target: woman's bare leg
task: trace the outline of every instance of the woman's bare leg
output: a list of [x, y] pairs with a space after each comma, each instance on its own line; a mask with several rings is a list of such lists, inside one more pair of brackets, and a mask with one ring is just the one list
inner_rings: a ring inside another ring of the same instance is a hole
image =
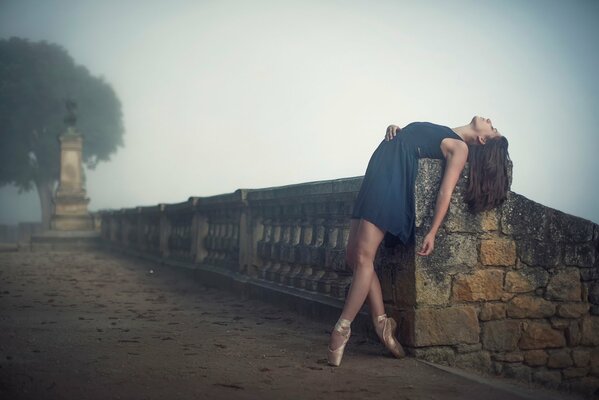
[[[382, 290], [378, 275], [374, 272], [370, 288], [368, 293], [367, 300], [374, 321], [375, 317], [381, 315], [385, 312], [384, 304], [382, 294]], [[352, 270], [353, 271], [355, 267], [355, 263], [356, 259], [355, 255], [357, 232], [360, 221], [359, 219], [350, 219], [350, 229], [347, 246], [346, 247], [346, 261]]]
[[[340, 317], [352, 321], [360, 310], [369, 293], [372, 284], [373, 278], [377, 274], [374, 270], [374, 259], [379, 246], [384, 237], [384, 232], [375, 225], [368, 221], [361, 219], [357, 228], [354, 245], [352, 248], [354, 261], [354, 273], [351, 285]], [[340, 346], [344, 340], [343, 336], [333, 330], [329, 344], [330, 348], [334, 350]], [[380, 289], [380, 282], [378, 286]]]

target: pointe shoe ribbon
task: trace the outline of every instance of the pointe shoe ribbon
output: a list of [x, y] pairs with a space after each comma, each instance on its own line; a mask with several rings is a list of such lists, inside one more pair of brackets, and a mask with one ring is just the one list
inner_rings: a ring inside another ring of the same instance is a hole
[[395, 333], [397, 328], [397, 324], [393, 318], [387, 317], [386, 313], [377, 317], [375, 327], [376, 332], [380, 339], [384, 344], [387, 349], [391, 351], [393, 355], [397, 358], [401, 358], [405, 357], [405, 352], [403, 348], [397, 339], [396, 340]]
[[335, 325], [334, 330], [341, 334], [345, 338], [341, 346], [334, 350], [328, 346], [328, 353], [327, 357], [329, 365], [339, 366], [342, 358], [345, 347], [351, 335], [351, 330], [350, 326], [352, 322], [346, 319], [340, 318]]

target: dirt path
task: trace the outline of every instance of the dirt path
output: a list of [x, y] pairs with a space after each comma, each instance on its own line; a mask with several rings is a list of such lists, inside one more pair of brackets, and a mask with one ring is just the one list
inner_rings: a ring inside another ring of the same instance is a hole
[[359, 399], [368, 398], [391, 399], [529, 399], [451, 374], [410, 358], [399, 360], [390, 357], [382, 346], [356, 334], [350, 340], [340, 368], [326, 365], [326, 347], [331, 327], [257, 300], [244, 300], [232, 293], [205, 287], [187, 278], [181, 271], [147, 262], [101, 252], [79, 253], [53, 252], [44, 253], [0, 252], [0, 398], [5, 399], [233, 399]]

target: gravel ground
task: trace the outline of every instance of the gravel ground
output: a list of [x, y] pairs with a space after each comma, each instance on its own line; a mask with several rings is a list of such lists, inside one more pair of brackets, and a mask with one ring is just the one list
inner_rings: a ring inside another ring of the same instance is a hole
[[191, 280], [180, 270], [125, 256], [100, 251], [84, 253], [68, 252], [14, 252], [0, 252], [0, 399], [7, 399], [300, 399], [483, 399], [487, 400], [561, 398], [558, 393], [519, 386], [505, 386], [503, 381], [479, 382], [450, 373], [409, 357], [399, 360], [389, 355], [382, 345], [355, 334], [351, 336], [340, 368], [328, 366], [325, 359], [328, 337], [333, 324], [323, 324], [258, 300], [244, 300], [234, 293], [207, 287]]

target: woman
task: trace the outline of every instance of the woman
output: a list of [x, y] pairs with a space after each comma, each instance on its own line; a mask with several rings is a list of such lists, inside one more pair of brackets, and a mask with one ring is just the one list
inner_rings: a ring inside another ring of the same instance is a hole
[[331, 334], [328, 350], [328, 361], [330, 365], [339, 366], [345, 346], [351, 334], [350, 325], [367, 298], [377, 335], [394, 356], [400, 358], [405, 356], [404, 350], [395, 337], [397, 322], [385, 314], [380, 283], [374, 268], [374, 258], [381, 242], [387, 234], [406, 244], [414, 241], [414, 183], [418, 167], [418, 158], [437, 158], [446, 160], [444, 174], [437, 197], [432, 223], [417, 254], [423, 256], [430, 255], [434, 248], [435, 237], [448, 209], [451, 196], [466, 162], [470, 163], [469, 180], [465, 200], [474, 212], [490, 209], [500, 204], [505, 200], [509, 187], [508, 166], [509, 162], [508, 142], [493, 126], [491, 120], [475, 116], [468, 125], [452, 128], [427, 122], [414, 122], [401, 129], [394, 125], [388, 126], [386, 136], [371, 157], [353, 209], [346, 254], [348, 265], [353, 269], [353, 277], [342, 313]]

